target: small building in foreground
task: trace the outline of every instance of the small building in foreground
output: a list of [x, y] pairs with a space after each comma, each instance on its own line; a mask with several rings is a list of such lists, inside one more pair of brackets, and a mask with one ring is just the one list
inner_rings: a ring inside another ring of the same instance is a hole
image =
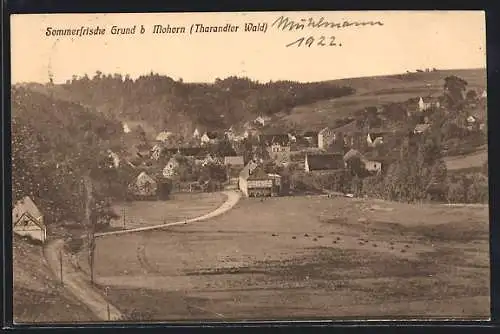
[[47, 229], [44, 223], [44, 217], [38, 208], [30, 197], [27, 196], [16, 202], [12, 211], [13, 233], [25, 237], [26, 236], [44, 243], [47, 238]]

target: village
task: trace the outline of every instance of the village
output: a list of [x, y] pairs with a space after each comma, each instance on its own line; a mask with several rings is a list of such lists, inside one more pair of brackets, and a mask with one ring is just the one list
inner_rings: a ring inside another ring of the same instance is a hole
[[[477, 84], [468, 89], [463, 79], [449, 74], [431, 89], [419, 86], [418, 94], [366, 104], [346, 114], [332, 107], [308, 107], [307, 122], [296, 124], [282, 121], [301, 112], [294, 110], [289, 115], [257, 113], [224, 128], [204, 126], [156, 126], [133, 119], [120, 119], [106, 124], [111, 139], [88, 153], [73, 156], [73, 167], [81, 161], [91, 167], [86, 173], [70, 174], [67, 163], [51, 159], [52, 187], [30, 190], [29, 178], [21, 173], [12, 212], [17, 285], [31, 286], [32, 270], [42, 271], [45, 282], [36, 293], [55, 294], [85, 319], [114, 320], [165, 320], [286, 316], [302, 293], [311, 300], [311, 309], [300, 309], [301, 316], [326, 317], [332, 308], [343, 308], [343, 316], [361, 300], [367, 304], [358, 311], [377, 317], [388, 313], [372, 304], [375, 299], [398, 307], [398, 313], [427, 310], [427, 303], [415, 307], [394, 296], [388, 298], [385, 286], [399, 284], [414, 295], [415, 303], [423, 297], [433, 301], [451, 298], [446, 286], [457, 283], [457, 297], [485, 299], [485, 283], [476, 275], [488, 268], [483, 259], [488, 240], [484, 230], [488, 197], [486, 141], [486, 90]], [[440, 274], [458, 265], [469, 271], [473, 258], [481, 253], [478, 269], [467, 274], [445, 277]], [[31, 288], [19, 290], [20, 310], [29, 310]], [[47, 200], [69, 184], [73, 184], [71, 195], [57, 200]], [[466, 314], [484, 313], [483, 301], [465, 310]], [[265, 301], [276, 306], [267, 312], [259, 289], [271, 289]], [[94, 131], [87, 127], [80, 140], [104, 130], [97, 121]], [[443, 251], [462, 255], [460, 262], [442, 256]], [[464, 252], [461, 247], [472, 240], [471, 251]], [[454, 308], [443, 308], [443, 315], [453, 314]], [[435, 298], [437, 279], [443, 287]], [[283, 293], [283, 306], [273, 297]], [[85, 306], [76, 306], [67, 298], [74, 298]], [[379, 270], [393, 266], [390, 275]], [[351, 266], [367, 270], [352, 273]], [[193, 289], [178, 295], [190, 283]], [[467, 290], [471, 281], [478, 292]], [[342, 299], [323, 297], [342, 294]], [[29, 151], [17, 150], [21, 157]], [[68, 313], [64, 320], [76, 316]], [[382, 280], [382, 286], [371, 279]]]
[[[342, 184], [335, 186], [331, 184], [308, 186], [300, 182], [293, 182], [294, 176], [316, 176], [361, 175], [370, 176], [383, 174], [393, 162], [397, 161], [399, 146], [395, 145], [403, 140], [424, 139], [432, 125], [432, 115], [445, 109], [443, 105], [444, 95], [418, 96], [398, 106], [403, 112], [404, 126], [395, 127], [394, 122], [401, 122], [401, 115], [390, 114], [394, 104], [369, 107], [357, 113], [357, 117], [349, 117], [339, 121], [342, 126], [302, 131], [278, 132], [272, 126], [272, 117], [260, 116], [242, 125], [238, 131], [231, 127], [224, 131], [193, 131], [191, 138], [184, 138], [173, 131], [162, 130], [153, 138], [149, 139], [140, 125], [131, 128], [126, 121], [122, 123], [123, 137], [133, 138], [134, 146], [120, 152], [108, 151], [108, 159], [104, 162], [105, 168], [126, 170], [129, 178], [126, 200], [167, 200], [172, 193], [214, 192], [224, 190], [236, 190], [247, 197], [297, 196], [311, 193], [350, 197], [354, 196], [351, 184], [343, 179]], [[13, 213], [14, 231], [23, 236], [29, 235], [43, 243], [46, 238], [46, 229], [43, 224], [43, 216], [31, 198], [26, 197], [14, 205]], [[471, 134], [478, 134], [485, 138], [485, 118], [477, 111], [484, 107], [487, 96], [485, 90], [477, 94], [464, 95], [467, 105], [466, 122], [460, 126]], [[103, 218], [108, 222], [120, 217], [117, 213], [112, 212]]]
[[[9, 205], [11, 209], [5, 267], [12, 265], [12, 278], [6, 278], [8, 315], [12, 327], [110, 325], [175, 325], [227, 324], [244, 325], [315, 321], [320, 327], [338, 321], [405, 320], [487, 320], [492, 317], [491, 254], [491, 176], [495, 166], [488, 163], [492, 146], [490, 115], [493, 109], [486, 55], [486, 11], [408, 11], [212, 12], [207, 11], [112, 14], [92, 12], [53, 15], [40, 9], [39, 15], [17, 13], [10, 18], [10, 57], [7, 138]], [[99, 27], [93, 35], [88, 26]]]

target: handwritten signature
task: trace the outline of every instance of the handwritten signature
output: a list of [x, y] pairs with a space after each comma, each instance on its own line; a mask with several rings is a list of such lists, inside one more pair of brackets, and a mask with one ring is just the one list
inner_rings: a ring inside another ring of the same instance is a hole
[[326, 21], [324, 17], [321, 17], [318, 21], [311, 17], [300, 19], [298, 22], [290, 19], [289, 17], [281, 16], [274, 21], [271, 26], [283, 31], [288, 30], [290, 31], [303, 30], [306, 28], [334, 28], [339, 29], [352, 27], [369, 26], [382, 26], [385, 24], [380, 21], [352, 21], [332, 22]]

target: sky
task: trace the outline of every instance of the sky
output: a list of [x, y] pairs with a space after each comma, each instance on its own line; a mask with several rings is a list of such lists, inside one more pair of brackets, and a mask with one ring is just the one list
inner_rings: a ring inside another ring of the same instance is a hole
[[[96, 72], [128, 74], [133, 78], [153, 72], [188, 82], [212, 82], [216, 79], [235, 75], [248, 77], [261, 82], [280, 80], [292, 80], [305, 82], [399, 73], [427, 68], [449, 69], [486, 67], [486, 45], [485, 16], [483, 11], [358, 11], [346, 12], [331, 12], [191, 13], [107, 14], [24, 14], [11, 16], [11, 83], [32, 82], [48, 83], [50, 73], [55, 83], [63, 83], [74, 75], [80, 76], [87, 74], [92, 77]], [[301, 18], [337, 22], [355, 22], [378, 21], [384, 25], [351, 27], [339, 29], [324, 27], [290, 31], [277, 29], [272, 23], [282, 15], [298, 22]], [[82, 26], [106, 28], [106, 34], [97, 36], [46, 36], [47, 28], [60, 29], [77, 29]], [[213, 32], [189, 34], [190, 28], [195, 24], [214, 26], [229, 24], [239, 27], [237, 32]], [[153, 34], [152, 29], [155, 24], [186, 27], [186, 34]], [[135, 35], [110, 35], [111, 26], [130, 27], [136, 25]], [[245, 23], [268, 23], [266, 32], [243, 32]], [[312, 46], [285, 46], [303, 37], [315, 39]], [[336, 46], [328, 45], [334, 36]], [[319, 46], [323, 35], [326, 46]], [[146, 32], [140, 35], [141, 24]]]

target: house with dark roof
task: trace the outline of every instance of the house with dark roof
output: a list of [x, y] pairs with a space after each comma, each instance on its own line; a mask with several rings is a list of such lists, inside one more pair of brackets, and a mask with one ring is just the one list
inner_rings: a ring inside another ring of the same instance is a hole
[[47, 237], [47, 230], [44, 221], [43, 215], [30, 197], [27, 196], [16, 202], [12, 209], [12, 216], [13, 232], [18, 235], [22, 236], [26, 236], [38, 241], [45, 242]]
[[336, 171], [343, 170], [347, 167], [344, 161], [344, 157], [343, 153], [335, 153], [315, 154], [311, 154], [307, 153], [305, 157], [305, 172], [324, 171]]
[[274, 174], [266, 174], [262, 166], [252, 161], [246, 165], [240, 173], [238, 185], [243, 194], [248, 197], [257, 197], [276, 196], [280, 194], [281, 188], [281, 176]]

